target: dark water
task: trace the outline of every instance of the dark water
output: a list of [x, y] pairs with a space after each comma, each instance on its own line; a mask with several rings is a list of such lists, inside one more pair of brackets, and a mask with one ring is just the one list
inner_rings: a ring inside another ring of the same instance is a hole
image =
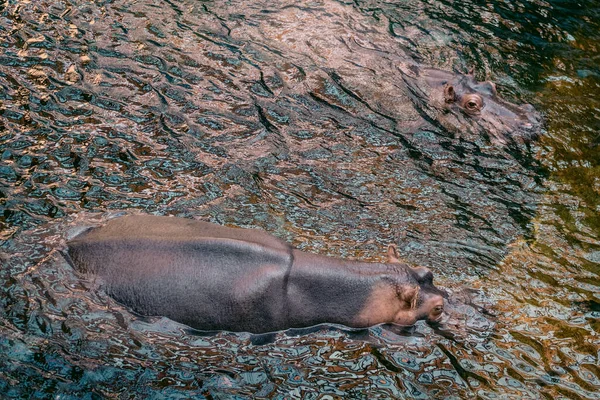
[[[3, 398], [428, 398], [600, 398], [600, 280], [600, 71], [599, 36], [600, 5], [596, 2], [462, 2], [444, 1], [378, 2], [244, 2], [10, 1], [0, 4], [0, 252], [0, 393]], [[413, 332], [401, 334], [379, 327], [357, 332], [327, 327], [263, 337], [228, 333], [204, 336], [164, 319], [139, 319], [71, 270], [58, 253], [68, 229], [126, 210], [197, 218], [234, 226], [262, 228], [309, 252], [380, 261], [388, 243], [397, 243], [405, 259], [434, 269], [437, 283], [452, 292], [453, 312], [440, 329], [418, 324]], [[476, 77], [496, 81], [501, 96], [515, 103], [530, 102], [545, 114], [545, 133], [538, 143], [499, 147], [479, 132], [438, 122], [445, 117], [413, 97], [403, 81], [408, 61], [462, 73], [474, 67]]]

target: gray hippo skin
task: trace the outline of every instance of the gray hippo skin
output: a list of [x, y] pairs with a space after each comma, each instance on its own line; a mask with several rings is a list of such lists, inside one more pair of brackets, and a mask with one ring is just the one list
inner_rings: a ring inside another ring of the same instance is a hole
[[388, 263], [369, 263], [345, 260], [301, 252], [278, 238], [259, 230], [231, 228], [204, 222], [179, 218], [137, 215], [113, 219], [103, 226], [84, 233], [68, 242], [68, 254], [75, 269], [99, 277], [109, 295], [139, 314], [166, 317], [200, 330], [223, 330], [261, 333], [333, 322], [351, 327], [366, 327], [382, 323], [413, 325], [417, 320], [440, 321], [444, 306], [443, 293], [432, 284], [432, 272], [423, 267], [413, 268], [398, 261], [394, 246], [388, 249]]

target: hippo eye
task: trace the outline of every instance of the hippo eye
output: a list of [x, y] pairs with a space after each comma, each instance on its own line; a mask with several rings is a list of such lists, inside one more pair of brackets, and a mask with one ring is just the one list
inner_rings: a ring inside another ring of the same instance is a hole
[[483, 105], [483, 101], [481, 97], [478, 95], [466, 95], [463, 99], [463, 107], [467, 112], [472, 114], [477, 113], [480, 111]]
[[435, 317], [440, 315], [442, 314], [444, 310], [443, 306], [439, 305], [435, 307], [431, 310], [431, 315]]

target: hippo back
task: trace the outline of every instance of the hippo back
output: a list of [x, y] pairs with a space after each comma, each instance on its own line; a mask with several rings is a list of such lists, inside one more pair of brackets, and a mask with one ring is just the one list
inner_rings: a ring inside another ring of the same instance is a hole
[[[286, 277], [292, 264], [292, 252], [289, 245], [273, 236], [259, 230], [229, 228], [205, 222], [176, 218], [140, 215], [113, 219], [104, 226], [93, 229], [68, 242], [68, 252], [74, 266], [81, 271], [98, 276], [110, 295], [139, 314], [166, 316], [174, 320], [204, 329], [254, 330], [258, 327], [271, 326], [275, 328], [284, 323]], [[257, 302], [265, 306], [256, 307]]]

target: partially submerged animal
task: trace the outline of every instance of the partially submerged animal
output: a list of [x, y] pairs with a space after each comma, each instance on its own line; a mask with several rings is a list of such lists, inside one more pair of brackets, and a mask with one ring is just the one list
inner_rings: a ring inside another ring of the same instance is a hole
[[403, 72], [403, 77], [408, 89], [413, 95], [412, 101], [423, 110], [434, 109], [438, 111], [437, 115], [432, 115], [430, 121], [435, 124], [439, 124], [449, 131], [459, 133], [469, 130], [477, 134], [487, 134], [492, 142], [500, 144], [506, 144], [513, 141], [526, 142], [537, 139], [541, 131], [541, 117], [531, 104], [514, 105], [498, 96], [496, 85], [490, 81], [478, 82], [472, 73], [465, 75], [458, 74], [436, 69], [423, 67], [413, 64]]
[[[495, 84], [490, 81], [477, 82], [472, 72], [465, 74], [440, 70], [417, 61], [417, 55], [409, 52], [400, 44], [396, 35], [390, 35], [390, 21], [384, 18], [376, 18], [359, 13], [352, 4], [327, 0], [319, 3], [318, 7], [282, 7], [280, 3], [274, 3], [268, 18], [263, 17], [266, 9], [255, 10], [256, 14], [248, 16], [257, 23], [236, 27], [231, 36], [241, 41], [250, 39], [252, 43], [264, 43], [265, 48], [272, 49], [269, 58], [281, 53], [280, 69], [272, 72], [289, 92], [304, 93], [307, 89], [313, 98], [381, 128], [403, 133], [407, 137], [422, 129], [430, 130], [432, 125], [442, 133], [449, 132], [456, 136], [466, 135], [468, 141], [485, 135], [493, 144], [504, 145], [514, 142], [527, 142], [539, 137], [542, 127], [540, 114], [529, 104], [517, 105], [501, 98], [497, 93]], [[315, 29], [315, 20], [325, 30], [336, 34], [323, 34], [322, 29]], [[261, 75], [270, 73], [267, 68], [261, 68]]]
[[137, 313], [149, 316], [163, 316], [200, 330], [223, 330], [261, 333], [328, 323], [342, 324], [351, 327], [367, 327], [383, 323], [410, 325], [421, 319], [433, 323], [440, 321], [444, 310], [444, 292], [433, 286], [433, 274], [425, 267], [413, 268], [399, 261], [395, 247], [389, 246], [387, 263], [366, 263], [306, 253], [293, 248], [285, 242], [263, 231], [228, 227], [182, 218], [136, 215], [113, 219], [103, 226], [88, 231], [68, 241], [68, 255], [76, 270], [99, 277], [108, 294]]

